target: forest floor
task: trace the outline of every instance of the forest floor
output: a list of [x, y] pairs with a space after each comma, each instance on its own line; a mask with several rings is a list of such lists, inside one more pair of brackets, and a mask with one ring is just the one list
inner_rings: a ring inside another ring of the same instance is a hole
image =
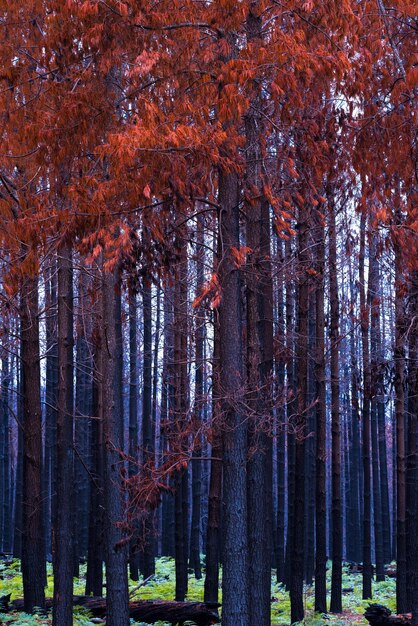
[[[306, 587], [305, 592], [306, 619], [301, 623], [307, 626], [334, 625], [338, 626], [358, 624], [367, 624], [363, 617], [364, 611], [369, 601], [362, 601], [362, 576], [358, 573], [350, 573], [344, 567], [343, 582], [343, 615], [323, 615], [313, 614], [314, 592], [313, 587]], [[159, 558], [156, 564], [156, 574], [154, 578], [135, 592], [133, 599], [154, 599], [171, 600], [174, 596], [175, 579], [174, 560], [167, 558]], [[20, 571], [20, 562], [16, 560], [8, 565], [0, 561], [0, 596], [11, 593], [13, 599], [23, 597], [22, 579]], [[272, 577], [272, 626], [290, 625], [290, 602], [288, 594], [281, 585], [277, 585]], [[395, 613], [395, 579], [389, 577], [385, 582], [373, 583], [373, 601], [387, 606]], [[33, 626], [50, 625], [52, 619], [18, 613], [0, 614], [0, 626], [11, 624], [15, 626]], [[83, 607], [74, 607], [74, 626], [91, 626], [98, 623], [104, 623], [103, 620], [93, 619]], [[188, 601], [203, 601], [203, 579], [197, 580], [190, 574]], [[81, 566], [80, 578], [74, 580], [74, 594], [83, 595], [85, 583], [85, 566]], [[48, 586], [45, 595], [53, 597], [53, 584], [52, 567], [48, 563]], [[130, 588], [134, 589], [139, 583], [130, 580]], [[328, 572], [330, 585], [330, 568]]]

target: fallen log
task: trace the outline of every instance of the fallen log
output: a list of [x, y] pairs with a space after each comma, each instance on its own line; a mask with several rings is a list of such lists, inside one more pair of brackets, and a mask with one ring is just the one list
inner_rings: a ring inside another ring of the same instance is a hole
[[385, 606], [378, 604], [370, 604], [367, 608], [364, 616], [371, 626], [403, 626], [410, 625], [412, 621], [412, 614], [403, 614], [395, 615]]
[[[130, 602], [130, 617], [137, 621], [149, 624], [153, 624], [159, 621], [167, 622], [173, 625], [182, 624], [189, 621], [199, 626], [208, 626], [219, 623], [220, 620], [217, 612], [218, 604], [214, 603], [190, 602], [184, 602], [157, 600], [138, 600]], [[82, 606], [89, 610], [94, 617], [105, 617], [106, 613], [106, 599], [101, 597], [81, 596], [74, 596], [73, 601], [75, 605]], [[23, 599], [19, 599], [14, 601], [6, 608], [16, 611], [23, 611]], [[46, 598], [46, 609], [52, 608], [52, 598]]]

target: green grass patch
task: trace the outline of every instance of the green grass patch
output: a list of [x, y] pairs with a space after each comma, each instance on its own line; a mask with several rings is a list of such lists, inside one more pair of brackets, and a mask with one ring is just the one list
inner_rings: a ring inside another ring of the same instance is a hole
[[[314, 587], [305, 587], [304, 598], [306, 616], [303, 624], [307, 626], [319, 626], [327, 624], [341, 626], [367, 624], [363, 617], [364, 611], [369, 601], [362, 600], [362, 575], [350, 573], [347, 567], [343, 567], [343, 588], [353, 590], [343, 594], [343, 615], [319, 615], [314, 613]], [[157, 560], [155, 577], [144, 586], [135, 591], [133, 599], [148, 599], [173, 600], [175, 593], [175, 568], [173, 558], [162, 557]], [[11, 593], [12, 600], [23, 597], [23, 587], [19, 561], [15, 560], [9, 565], [0, 562], [0, 595]], [[272, 576], [272, 605], [271, 620], [272, 626], [288, 626], [290, 622], [290, 604], [289, 595], [282, 585], [277, 584]], [[394, 613], [396, 610], [396, 580], [389, 577], [386, 581], [373, 584], [373, 601], [388, 606]], [[51, 618], [21, 613], [0, 614], [0, 623], [18, 626], [30, 626], [51, 625]], [[203, 601], [204, 579], [196, 580], [193, 575], [189, 575], [189, 591], [187, 599], [191, 601]], [[92, 626], [96, 623], [83, 607], [74, 607], [74, 626]], [[84, 594], [86, 566], [80, 566], [80, 579], [74, 579], [74, 594], [79, 595]], [[47, 584], [46, 595], [52, 597], [53, 593], [53, 584], [52, 565], [47, 564]], [[329, 593], [331, 581], [331, 566], [329, 562], [327, 574], [327, 587]], [[137, 582], [129, 581], [130, 592], [137, 586]], [[220, 602], [222, 602], [222, 596], [220, 591]]]

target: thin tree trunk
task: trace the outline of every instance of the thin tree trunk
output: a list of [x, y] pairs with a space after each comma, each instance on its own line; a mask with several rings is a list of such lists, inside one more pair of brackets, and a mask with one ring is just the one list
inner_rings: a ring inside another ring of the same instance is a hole
[[219, 584], [220, 538], [222, 486], [222, 443], [220, 429], [220, 362], [220, 337], [217, 316], [214, 317], [214, 343], [212, 369], [212, 430], [213, 434], [211, 454], [211, 461], [210, 480], [208, 500], [208, 520], [206, 544], [206, 571], [204, 591], [204, 602], [218, 602]]
[[395, 378], [394, 382], [395, 390], [396, 447], [396, 461], [397, 509], [397, 568], [396, 589], [397, 613], [403, 613], [408, 610], [407, 601], [406, 556], [406, 485], [405, 480], [406, 474], [405, 439], [405, 401], [404, 380], [405, 358], [405, 345], [404, 292], [402, 258], [399, 242], [395, 242], [395, 346], [394, 350], [395, 370]]
[[72, 520], [73, 498], [73, 346], [73, 313], [72, 256], [70, 246], [64, 245], [58, 253], [58, 366], [59, 370], [58, 387], [57, 440], [57, 507], [56, 526], [54, 536], [54, 581], [53, 626], [72, 626], [73, 620], [73, 533]]
[[88, 292], [88, 275], [86, 270], [81, 266], [78, 279], [78, 305], [76, 311], [76, 328], [75, 419], [74, 437], [75, 443], [74, 459], [75, 493], [75, 498], [77, 505], [74, 533], [74, 576], [79, 575], [79, 563], [86, 558], [88, 551], [89, 508], [90, 492], [90, 474], [92, 467], [91, 441], [92, 421], [92, 402], [91, 394], [92, 360], [90, 354], [89, 340], [91, 335], [91, 327]]
[[[13, 554], [14, 558], [22, 558], [23, 514], [23, 434], [24, 414], [23, 391], [23, 373], [24, 367], [23, 363], [22, 344], [20, 350], [20, 358], [17, 370], [17, 392], [18, 390], [17, 403], [18, 422], [17, 429], [17, 456], [15, 482], [14, 505]], [[21, 330], [22, 324], [20, 320], [20, 326], [19, 333], [21, 336]]]
[[298, 226], [298, 267], [299, 277], [297, 304], [297, 349], [296, 353], [297, 363], [297, 410], [295, 426], [295, 475], [293, 532], [290, 588], [291, 616], [292, 623], [302, 620], [304, 616], [303, 586], [304, 544], [305, 486], [305, 448], [307, 408], [308, 350], [308, 319], [309, 297], [309, 281], [307, 271], [309, 262], [308, 249], [308, 231], [309, 227], [305, 207], [299, 207]]
[[[129, 410], [129, 456], [134, 460], [129, 465], [128, 470], [130, 479], [138, 473], [139, 468], [138, 441], [138, 386], [137, 345], [137, 296], [134, 288], [130, 285], [129, 292], [129, 300], [128, 304], [129, 310]], [[134, 527], [131, 531], [133, 535], [129, 547], [129, 560], [130, 578], [136, 582], [139, 578], [138, 533], [137, 525], [134, 521]]]
[[418, 537], [416, 533], [418, 517], [418, 471], [417, 438], [418, 394], [418, 272], [416, 268], [412, 273], [409, 295], [409, 309], [408, 322], [410, 322], [409, 332], [408, 359], [408, 413], [409, 417], [408, 436], [407, 496], [407, 596], [408, 606], [412, 613], [412, 626], [418, 626]]
[[337, 613], [342, 613], [342, 521], [341, 498], [341, 473], [340, 396], [339, 365], [339, 303], [337, 269], [337, 241], [335, 207], [334, 203], [330, 197], [331, 203], [329, 217], [329, 253], [330, 273], [329, 277], [330, 283], [330, 342], [331, 362], [330, 366], [331, 376], [331, 411], [332, 433], [332, 567], [330, 612]]
[[277, 289], [277, 310], [279, 350], [280, 350], [276, 360], [277, 380], [277, 390], [279, 401], [277, 412], [277, 423], [276, 427], [277, 447], [277, 503], [276, 552], [277, 580], [280, 584], [285, 582], [285, 474], [286, 452], [285, 419], [284, 401], [285, 389], [285, 359], [282, 353], [285, 351], [285, 328], [283, 292], [284, 285], [283, 266], [284, 261], [283, 254], [283, 244], [282, 240], [278, 238], [278, 258], [280, 270], [280, 274], [279, 283]]
[[45, 282], [45, 298], [46, 318], [45, 322], [46, 340], [46, 355], [45, 426], [44, 473], [45, 507], [45, 527], [46, 551], [48, 558], [52, 560], [52, 541], [51, 530], [55, 527], [56, 513], [56, 444], [57, 412], [58, 364], [58, 359], [56, 335], [57, 313], [56, 308], [57, 300], [56, 277], [56, 267], [55, 262], [51, 262], [50, 266], [47, 270], [47, 274]]
[[294, 416], [296, 412], [296, 384], [294, 351], [295, 351], [295, 332], [294, 322], [295, 302], [294, 286], [291, 276], [291, 272], [295, 270], [295, 265], [292, 259], [292, 246], [290, 238], [285, 241], [285, 259], [290, 269], [286, 279], [286, 296], [285, 303], [286, 325], [286, 347], [287, 361], [286, 366], [287, 388], [288, 395], [286, 407], [287, 423], [287, 457], [288, 461], [287, 470], [287, 522], [285, 564], [286, 588], [289, 589], [291, 576], [291, 566], [292, 560], [294, 531], [295, 527], [294, 522], [295, 467], [295, 437], [292, 431]]
[[[143, 480], [149, 480], [154, 463], [154, 443], [152, 417], [152, 314], [151, 285], [146, 277], [142, 288], [143, 310], [143, 335], [144, 339], [143, 352], [143, 381], [142, 404], [142, 414]], [[142, 545], [140, 563], [143, 576], [147, 578], [155, 573], [155, 545], [154, 512], [150, 510], [144, 510], [142, 520]]]
[[360, 308], [362, 343], [363, 377], [363, 406], [362, 410], [363, 432], [363, 497], [364, 501], [363, 524], [363, 599], [372, 598], [372, 575], [371, 552], [371, 480], [370, 457], [370, 375], [369, 352], [369, 321], [365, 290], [365, 274], [364, 270], [365, 256], [366, 224], [366, 215], [362, 212], [360, 227], [360, 245], [359, 268], [360, 292]]
[[[348, 559], [358, 563], [362, 560], [361, 529], [360, 494], [362, 490], [360, 466], [360, 419], [359, 396], [359, 375], [358, 370], [356, 348], [355, 317], [353, 312], [351, 316], [350, 339], [351, 394], [351, 437], [350, 460], [350, 473], [349, 516], [347, 522], [347, 543], [346, 550]], [[355, 311], [356, 301], [356, 297], [353, 284], [354, 280], [350, 275], [350, 286], [351, 306]]]
[[389, 500], [388, 475], [387, 456], [385, 394], [384, 365], [384, 355], [382, 342], [381, 319], [381, 304], [378, 299], [382, 300], [381, 295], [381, 282], [380, 269], [378, 264], [377, 268], [378, 298], [375, 310], [376, 317], [375, 325], [378, 361], [377, 381], [377, 409], [378, 431], [379, 464], [380, 474], [381, 501], [382, 519], [383, 547], [383, 558], [385, 564], [391, 562], [391, 526]]
[[315, 612], [322, 613], [327, 613], [326, 582], [326, 538], [327, 534], [326, 523], [326, 396], [325, 369], [325, 350], [324, 331], [325, 325], [324, 302], [324, 279], [325, 249], [323, 216], [317, 210], [315, 214], [316, 222], [315, 234], [317, 283], [315, 293], [316, 323], [315, 334], [316, 338], [315, 353], [315, 374], [317, 402], [316, 408], [316, 534], [315, 593]]
[[120, 318], [120, 296], [117, 292], [117, 271], [109, 272], [103, 271], [102, 284], [103, 345], [102, 362], [102, 401], [104, 440], [104, 478], [105, 540], [106, 577], [107, 587], [106, 599], [107, 611], [107, 625], [112, 626], [129, 626], [129, 609], [126, 536], [122, 526], [125, 515], [121, 473], [122, 465], [119, 452], [123, 450], [123, 416], [118, 396], [120, 385], [120, 361], [118, 357], [121, 347], [117, 325]]
[[[200, 558], [201, 516], [201, 504], [202, 490], [201, 486], [202, 476], [202, 466], [199, 458], [202, 453], [202, 443], [200, 431], [202, 422], [203, 406], [203, 375], [204, 365], [203, 356], [204, 348], [205, 326], [204, 311], [198, 309], [195, 319], [196, 326], [195, 337], [195, 391], [193, 432], [198, 433], [194, 437], [195, 442], [193, 447], [192, 456], [192, 509], [190, 551], [190, 567], [194, 569], [196, 580], [202, 577]], [[196, 294], [199, 295], [203, 287], [204, 273], [204, 230], [203, 217], [200, 213], [197, 218], [197, 224], [196, 237], [197, 241], [196, 250]]]
[[36, 607], [45, 607], [44, 589], [46, 577], [44, 542], [42, 476], [42, 419], [40, 391], [39, 317], [38, 319], [38, 277], [25, 277], [21, 290], [21, 355], [23, 368], [22, 375], [23, 410], [24, 416], [23, 431], [23, 525], [22, 548], [22, 572], [24, 592], [24, 610], [29, 613]]
[[[160, 441], [161, 449], [161, 455], [169, 453], [170, 443], [169, 434], [174, 418], [174, 389], [173, 366], [173, 304], [172, 300], [173, 288], [167, 283], [164, 289], [164, 342], [163, 371], [161, 401], [161, 437]], [[175, 551], [174, 542], [174, 499], [172, 493], [163, 493], [162, 504], [162, 555], [174, 556]], [[173, 486], [173, 481], [171, 477], [167, 477], [168, 486]]]
[[378, 294], [378, 265], [375, 236], [371, 233], [369, 251], [369, 270], [368, 301], [370, 320], [370, 343], [371, 361], [370, 365], [371, 401], [371, 428], [372, 462], [374, 529], [376, 569], [376, 580], [381, 581], [385, 580], [383, 553], [381, 490], [379, 468], [378, 431], [378, 404], [377, 400], [379, 392], [378, 383], [378, 354], [377, 327], [378, 319], [376, 313], [379, 308], [379, 304], [377, 300]]
[[103, 412], [102, 407], [103, 403], [102, 394], [102, 366], [103, 338], [102, 311], [96, 310], [96, 323], [93, 330], [94, 366], [92, 381], [92, 430], [91, 434], [92, 456], [92, 477], [90, 487], [90, 502], [87, 570], [86, 577], [86, 595], [102, 596], [103, 583], [104, 531], [103, 509], [104, 487], [104, 446], [103, 423], [102, 418]]
[[2, 534], [2, 548], [4, 553], [9, 554], [11, 550], [12, 510], [10, 506], [11, 486], [10, 463], [10, 430], [9, 419], [10, 383], [12, 379], [12, 372], [9, 357], [5, 351], [1, 361], [2, 365], [1, 382], [1, 412], [0, 416], [2, 429], [3, 445], [3, 478], [1, 486], [2, 488], [3, 507], [2, 514], [3, 519]]
[[[185, 228], [180, 226], [176, 234], [176, 243], [179, 261], [177, 269], [176, 283], [174, 289], [174, 367], [175, 407], [175, 431], [178, 441], [173, 443], [179, 455], [187, 454], [188, 448], [186, 429], [188, 398], [188, 381], [187, 364], [188, 360], [187, 315], [187, 232]], [[175, 478], [175, 552], [176, 574], [176, 601], [183, 601], [187, 593], [188, 587], [188, 558], [189, 554], [188, 545], [189, 536], [188, 525], [188, 467], [182, 467], [177, 472]]]

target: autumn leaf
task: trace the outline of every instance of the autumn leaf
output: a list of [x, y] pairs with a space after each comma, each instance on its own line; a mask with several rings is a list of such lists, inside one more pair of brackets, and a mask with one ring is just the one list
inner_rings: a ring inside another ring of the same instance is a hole
[[252, 252], [252, 249], [246, 246], [241, 246], [239, 249], [234, 247], [231, 248], [231, 253], [234, 259], [234, 263], [237, 268], [240, 268], [245, 262], [246, 256], [247, 254]]
[[199, 307], [205, 299], [211, 298], [210, 302], [210, 306], [213, 310], [218, 307], [221, 301], [222, 297], [222, 290], [216, 273], [213, 273], [209, 281], [203, 285], [201, 292], [194, 300], [192, 304], [194, 309]]

